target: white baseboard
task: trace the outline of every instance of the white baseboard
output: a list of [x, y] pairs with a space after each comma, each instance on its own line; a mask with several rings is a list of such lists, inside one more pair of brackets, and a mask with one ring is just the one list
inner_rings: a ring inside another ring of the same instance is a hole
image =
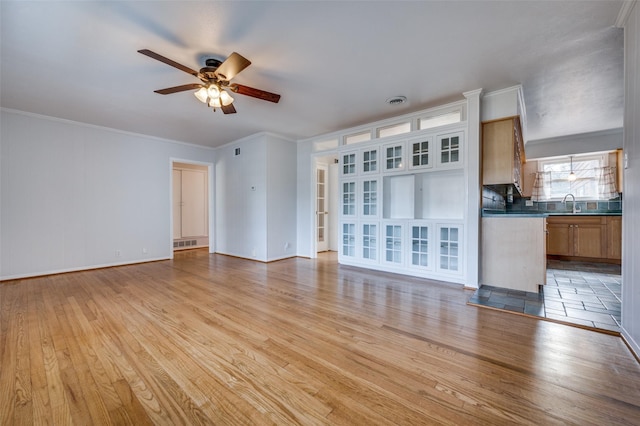
[[151, 262], [163, 260], [169, 260], [168, 256], [158, 258], [148, 258], [137, 260], [103, 264], [61, 269], [37, 272], [4, 276], [0, 276], [0, 281], [5, 281], [19, 279], [32, 278], [65, 273], [82, 271], [105, 268], [117, 266], [121, 266], [135, 264]]
[[633, 338], [624, 328], [625, 327], [621, 327], [621, 333], [622, 337], [627, 345], [633, 353], [636, 359], [640, 362], [640, 345]]

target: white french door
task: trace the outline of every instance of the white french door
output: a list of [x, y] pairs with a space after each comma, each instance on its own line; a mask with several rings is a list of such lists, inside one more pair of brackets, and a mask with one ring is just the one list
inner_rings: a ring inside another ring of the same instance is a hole
[[316, 164], [316, 233], [317, 251], [321, 252], [329, 250], [329, 238], [328, 197], [327, 185], [328, 171], [328, 166], [325, 164]]

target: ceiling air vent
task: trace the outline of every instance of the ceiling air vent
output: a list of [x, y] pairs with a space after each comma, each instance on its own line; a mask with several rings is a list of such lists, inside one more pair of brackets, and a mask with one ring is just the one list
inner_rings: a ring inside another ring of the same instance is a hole
[[408, 99], [404, 96], [394, 96], [396, 97], [392, 97], [386, 100], [386, 103], [390, 105], [399, 105], [405, 103], [407, 100]]

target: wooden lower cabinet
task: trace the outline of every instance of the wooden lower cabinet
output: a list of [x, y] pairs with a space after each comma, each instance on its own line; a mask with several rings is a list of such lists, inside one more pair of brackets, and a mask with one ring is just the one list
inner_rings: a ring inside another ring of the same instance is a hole
[[597, 260], [621, 260], [621, 216], [549, 216], [547, 220], [548, 237], [547, 242], [547, 254], [567, 257], [586, 258]]
[[548, 218], [547, 223], [548, 238], [547, 239], [547, 255], [556, 255], [573, 256], [573, 226], [568, 223], [557, 223]]
[[573, 225], [574, 256], [580, 257], [601, 258], [606, 257], [606, 228], [600, 223], [578, 223]]
[[620, 261], [622, 258], [622, 216], [607, 216], [607, 258]]

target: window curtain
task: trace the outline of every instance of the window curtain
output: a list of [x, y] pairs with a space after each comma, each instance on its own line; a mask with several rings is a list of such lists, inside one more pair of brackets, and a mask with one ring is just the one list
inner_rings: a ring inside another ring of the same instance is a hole
[[547, 198], [545, 192], [546, 182], [546, 178], [547, 172], [536, 172], [533, 186], [531, 200], [537, 202], [545, 200]]
[[599, 169], [598, 182], [598, 188], [599, 198], [605, 200], [616, 198], [620, 195], [617, 191], [615, 177], [615, 168], [611, 167], [603, 167]]

